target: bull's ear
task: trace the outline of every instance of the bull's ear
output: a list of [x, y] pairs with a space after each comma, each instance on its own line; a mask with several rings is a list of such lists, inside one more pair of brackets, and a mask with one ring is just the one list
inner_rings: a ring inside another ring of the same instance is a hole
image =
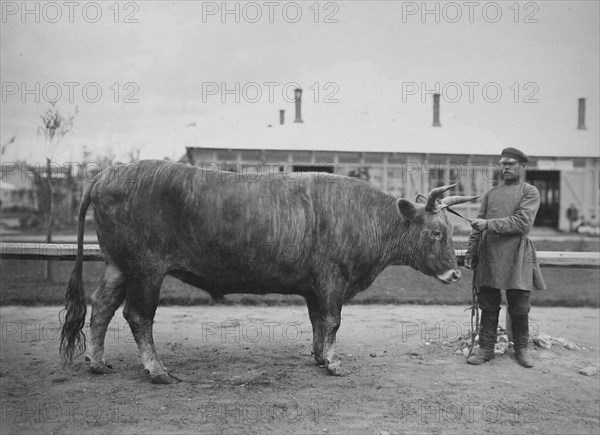
[[416, 209], [413, 203], [405, 199], [400, 199], [397, 201], [397, 205], [400, 213], [405, 219], [410, 220], [414, 219], [416, 215]]
[[415, 202], [419, 204], [425, 204], [427, 201], [427, 197], [424, 195], [420, 193], [417, 193], [416, 197]]

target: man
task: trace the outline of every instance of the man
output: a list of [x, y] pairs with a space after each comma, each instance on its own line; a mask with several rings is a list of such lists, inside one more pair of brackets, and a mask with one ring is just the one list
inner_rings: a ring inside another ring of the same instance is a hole
[[569, 208], [567, 210], [567, 217], [569, 221], [570, 225], [570, 232], [574, 232], [574, 224], [579, 218], [579, 212], [577, 208], [574, 204], [571, 204]]
[[479, 335], [479, 348], [468, 358], [467, 363], [479, 365], [493, 358], [501, 300], [500, 289], [505, 289], [508, 306], [508, 312], [512, 320], [513, 340], [515, 355], [519, 363], [525, 367], [533, 367], [533, 361], [528, 351], [529, 337], [528, 316], [530, 309], [530, 290], [547, 288], [543, 280], [533, 244], [527, 236], [532, 228], [540, 203], [540, 194], [535, 187], [525, 182], [525, 165], [529, 158], [520, 150], [513, 148], [507, 148], [502, 151], [500, 163], [502, 168], [502, 182], [485, 193], [477, 218], [471, 222], [472, 230], [469, 240], [465, 266], [476, 271], [476, 285], [478, 289], [478, 303], [482, 311]]

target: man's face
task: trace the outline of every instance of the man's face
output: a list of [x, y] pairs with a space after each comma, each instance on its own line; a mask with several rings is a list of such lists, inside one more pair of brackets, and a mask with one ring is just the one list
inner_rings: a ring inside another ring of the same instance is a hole
[[521, 178], [521, 170], [522, 166], [518, 162], [514, 161], [505, 161], [501, 163], [502, 169], [502, 175], [504, 180], [508, 182], [512, 182], [517, 181]]

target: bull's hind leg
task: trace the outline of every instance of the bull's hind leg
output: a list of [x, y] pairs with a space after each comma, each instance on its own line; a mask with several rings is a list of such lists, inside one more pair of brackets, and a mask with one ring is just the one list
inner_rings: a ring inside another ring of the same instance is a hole
[[92, 312], [90, 324], [90, 339], [88, 353], [88, 358], [90, 361], [90, 369], [93, 374], [107, 374], [113, 372], [112, 367], [106, 364], [104, 357], [104, 344], [106, 332], [109, 324], [114, 314], [125, 298], [124, 277], [121, 271], [113, 265], [108, 264], [103, 276], [97, 289], [93, 294], [91, 298], [92, 308]]
[[151, 275], [138, 276], [134, 279], [127, 279], [127, 297], [123, 314], [129, 325], [141, 355], [144, 368], [150, 373], [153, 383], [168, 384], [179, 382], [180, 380], [169, 374], [157, 355], [153, 339], [153, 322], [159, 299], [160, 289], [164, 275], [155, 272]]

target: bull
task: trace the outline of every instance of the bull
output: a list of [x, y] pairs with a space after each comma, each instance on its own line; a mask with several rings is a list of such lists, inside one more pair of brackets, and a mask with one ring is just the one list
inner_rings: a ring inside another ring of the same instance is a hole
[[312, 173], [241, 176], [235, 173], [204, 169], [172, 162], [147, 160], [132, 164], [112, 166], [98, 174], [84, 194], [79, 208], [76, 262], [66, 290], [66, 300], [60, 345], [61, 355], [65, 363], [86, 352], [86, 338], [83, 332], [86, 310], [82, 278], [84, 221], [89, 204], [93, 205], [98, 239], [107, 269], [91, 298], [90, 338], [86, 356], [93, 374], [109, 374], [114, 370], [104, 360], [104, 341], [108, 325], [118, 307], [125, 301], [123, 312], [141, 354], [142, 361], [153, 382], [167, 384], [180, 381], [163, 366], [155, 349], [152, 328], [163, 278], [168, 274], [205, 291], [217, 300], [230, 293], [277, 293], [301, 295], [306, 301], [313, 332], [313, 352], [316, 362], [334, 375], [342, 376], [348, 374], [334, 353], [336, 334], [340, 326], [342, 305], [370, 285], [388, 265], [403, 263], [445, 283], [457, 282], [460, 277], [452, 242], [452, 227], [444, 208], [477, 198], [455, 196], [439, 199], [451, 186], [435, 188], [423, 202], [415, 203], [386, 194], [359, 180], [337, 175]]

